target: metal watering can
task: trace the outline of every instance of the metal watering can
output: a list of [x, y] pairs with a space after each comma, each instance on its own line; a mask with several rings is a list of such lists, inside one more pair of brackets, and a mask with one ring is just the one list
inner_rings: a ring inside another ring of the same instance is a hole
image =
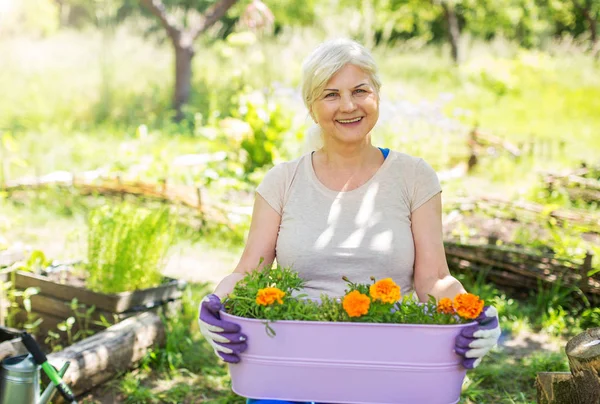
[[[30, 335], [25, 332], [21, 334], [23, 343], [30, 353], [7, 358], [1, 362], [0, 371], [0, 404], [47, 404], [57, 389], [68, 402], [75, 402], [71, 390], [63, 383], [62, 378], [71, 363], [67, 361], [58, 371], [49, 364], [45, 355]], [[51, 381], [40, 397], [40, 367], [49, 377]]]
[[[44, 404], [48, 403], [57, 387], [51, 382], [40, 397], [40, 366], [36, 364], [31, 353], [3, 359], [0, 371], [0, 404]], [[58, 373], [62, 377], [71, 363], [67, 362]]]

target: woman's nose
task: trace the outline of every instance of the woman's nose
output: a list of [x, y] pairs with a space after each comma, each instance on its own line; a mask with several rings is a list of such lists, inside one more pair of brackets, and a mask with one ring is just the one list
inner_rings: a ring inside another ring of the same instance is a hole
[[349, 112], [353, 111], [356, 107], [356, 106], [352, 97], [342, 97], [341, 102], [340, 110], [343, 112]]

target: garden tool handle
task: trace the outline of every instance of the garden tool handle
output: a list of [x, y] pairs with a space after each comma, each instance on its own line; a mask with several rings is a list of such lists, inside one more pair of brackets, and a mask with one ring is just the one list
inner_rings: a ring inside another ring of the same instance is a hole
[[75, 396], [63, 380], [57, 371], [47, 360], [46, 356], [31, 335], [26, 332], [21, 333], [22, 342], [33, 357], [35, 363], [41, 366], [44, 371], [59, 392], [68, 403], [76, 403]]

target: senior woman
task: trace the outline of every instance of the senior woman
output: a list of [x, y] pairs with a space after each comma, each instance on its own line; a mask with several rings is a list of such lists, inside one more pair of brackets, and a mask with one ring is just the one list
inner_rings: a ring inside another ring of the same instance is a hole
[[[276, 258], [279, 265], [292, 267], [306, 282], [305, 293], [310, 297], [318, 297], [323, 293], [332, 296], [343, 296], [345, 283], [339, 281], [344, 274], [357, 282], [368, 283], [371, 275], [379, 279], [390, 277], [399, 285], [404, 296], [414, 291], [421, 301], [427, 301], [429, 295], [452, 298], [465, 290], [459, 281], [450, 275], [445, 256], [442, 235], [440, 183], [433, 169], [420, 158], [372, 145], [371, 132], [378, 120], [381, 85], [374, 60], [366, 49], [354, 41], [341, 39], [323, 43], [312, 52], [303, 65], [303, 98], [321, 142], [320, 147], [292, 161], [279, 164], [269, 171], [257, 189], [251, 224], [245, 249], [235, 270], [221, 281], [212, 295], [207, 296], [201, 303], [199, 320], [201, 331], [220, 357], [230, 363], [239, 362], [239, 354], [246, 349], [249, 342], [238, 325], [220, 320], [221, 299], [228, 295], [244, 274], [260, 265], [270, 267]], [[487, 306], [473, 327], [465, 330], [457, 339], [455, 351], [462, 356], [464, 368], [474, 368], [497, 342], [500, 332], [496, 310]]]

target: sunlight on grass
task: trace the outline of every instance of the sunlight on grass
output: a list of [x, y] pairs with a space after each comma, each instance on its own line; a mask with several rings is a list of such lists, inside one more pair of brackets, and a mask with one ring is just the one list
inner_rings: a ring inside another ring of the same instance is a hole
[[[298, 90], [302, 57], [320, 40], [316, 34], [300, 31], [248, 45], [228, 41], [201, 43], [202, 55], [194, 60], [193, 93], [182, 122], [174, 123], [171, 109], [172, 52], [167, 43], [159, 45], [143, 38], [127, 25], [107, 44], [97, 32], [82, 34], [68, 30], [43, 38], [1, 38], [0, 101], [0, 148], [3, 181], [61, 170], [71, 173], [100, 169], [125, 181], [161, 182], [198, 186], [211, 199], [234, 206], [250, 207], [254, 188], [269, 166], [246, 172], [254, 162], [251, 152], [240, 147], [244, 137], [229, 130], [222, 118], [257, 122], [251, 130], [262, 135], [270, 128], [285, 128], [269, 143], [258, 139], [257, 157], [268, 148], [275, 148], [274, 162], [297, 158], [308, 119]], [[517, 159], [490, 147], [469, 176], [444, 183], [444, 197], [490, 194], [507, 196], [522, 195], [532, 200], [573, 207], [565, 194], [545, 192], [538, 171], [577, 167], [581, 161], [597, 162], [600, 145], [600, 65], [588, 55], [554, 45], [545, 52], [519, 49], [507, 43], [473, 44], [463, 64], [457, 68], [436, 45], [420, 49], [380, 48], [374, 51], [383, 78], [381, 124], [373, 135], [374, 143], [423, 157], [439, 171], [467, 162], [467, 134], [475, 125], [525, 149], [525, 154]], [[456, 275], [467, 288], [498, 308], [505, 339], [523, 337], [525, 347], [495, 349], [478, 368], [468, 373], [461, 403], [534, 403], [535, 391], [533, 383], [537, 371], [566, 371], [566, 356], [553, 351], [571, 334], [600, 322], [600, 309], [584, 306], [581, 318], [573, 318], [568, 310], [577, 308], [571, 290], [538, 288], [514, 298], [473, 272]], [[199, 302], [212, 286], [193, 282], [186, 291], [181, 315], [166, 320], [167, 345], [149, 354], [135, 371], [127, 373], [109, 385], [126, 403], [166, 403], [199, 402], [240, 404], [245, 401], [231, 392], [228, 372], [199, 333], [196, 319]], [[35, 193], [0, 194], [0, 245], [22, 241], [44, 251], [49, 258], [85, 257], [85, 223], [90, 209], [119, 199], [100, 196], [81, 197], [74, 190], [51, 190]], [[249, 224], [242, 214], [241, 224], [231, 227], [207, 221], [199, 227], [182, 221], [177, 229], [177, 253], [166, 273], [214, 283], [235, 266]], [[581, 231], [553, 226], [549, 231], [558, 255], [571, 258], [582, 252]], [[188, 154], [210, 154], [225, 151], [224, 159], [198, 166], [174, 166], [176, 157]], [[456, 228], [457, 237], [472, 238], [478, 230], [465, 226]], [[514, 238], [533, 245], [532, 235], [523, 228]], [[0, 1], [0, 11], [10, 3]]]

